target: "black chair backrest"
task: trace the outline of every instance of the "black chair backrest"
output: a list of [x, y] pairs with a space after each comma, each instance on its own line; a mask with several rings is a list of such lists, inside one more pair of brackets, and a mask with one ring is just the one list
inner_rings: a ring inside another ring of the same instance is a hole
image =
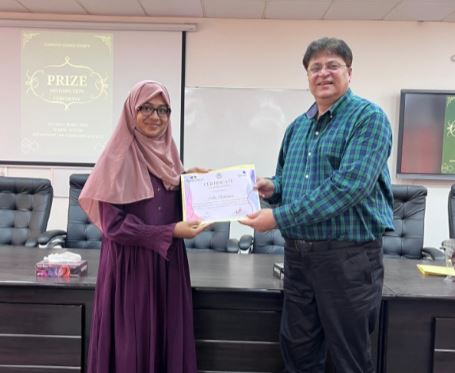
[[454, 183], [451, 187], [449, 194], [448, 206], [449, 222], [449, 236], [450, 238], [455, 239], [455, 185]]
[[68, 211], [68, 216], [67, 233], [65, 246], [69, 248], [86, 248], [99, 249], [101, 246], [101, 232], [88, 218], [86, 214], [79, 205], [79, 196], [89, 174], [72, 174], [70, 177], [69, 204]]
[[[252, 253], [275, 254], [284, 254], [284, 239], [281, 234], [278, 228], [263, 232], [261, 232], [254, 230], [253, 239]], [[271, 204], [261, 198], [260, 203], [261, 208], [272, 208], [276, 206], [276, 205]]]
[[230, 227], [230, 222], [218, 222], [212, 224], [212, 225], [192, 239], [185, 239], [185, 245], [187, 249], [192, 250], [210, 250], [226, 252], [229, 243]]
[[386, 232], [383, 237], [383, 247], [385, 255], [402, 256], [412, 259], [421, 259], [424, 239], [424, 223], [426, 204], [427, 189], [423, 186], [419, 185], [393, 185], [394, 211], [394, 222], [395, 232]]
[[265, 232], [254, 231], [254, 237], [252, 253], [275, 254], [284, 254], [284, 239], [281, 234], [280, 230], [276, 228]]
[[[46, 230], [53, 200], [53, 189], [50, 180], [41, 178], [7, 177], [2, 176], [0, 179], [0, 244], [5, 245], [29, 245], [27, 241], [34, 240], [43, 232]], [[36, 244], [30, 246], [36, 246]]]

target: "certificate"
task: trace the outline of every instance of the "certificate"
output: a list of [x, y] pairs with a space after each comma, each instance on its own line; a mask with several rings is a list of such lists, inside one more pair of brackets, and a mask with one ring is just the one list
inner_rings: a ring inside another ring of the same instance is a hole
[[260, 207], [258, 192], [253, 189], [256, 181], [256, 175], [254, 165], [243, 165], [233, 167], [215, 170], [205, 173], [191, 173], [181, 175], [183, 216], [183, 221], [200, 220], [204, 222], [229, 221], [235, 221], [245, 217], [248, 214], [258, 211]]

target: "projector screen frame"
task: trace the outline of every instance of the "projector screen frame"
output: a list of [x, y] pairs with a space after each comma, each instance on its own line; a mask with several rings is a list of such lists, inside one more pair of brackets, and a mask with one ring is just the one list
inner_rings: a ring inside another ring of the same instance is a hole
[[[196, 25], [185, 23], [181, 24], [161, 23], [142, 23], [138, 22], [134, 23], [114, 22], [96, 22], [74, 21], [66, 22], [60, 21], [22, 20], [0, 19], [0, 28], [5, 27], [10, 27], [24, 29], [30, 29], [34, 28], [45, 29], [78, 30], [83, 31], [97, 30], [110, 31], [174, 31], [181, 32], [181, 59], [180, 74], [181, 78], [180, 83], [180, 123], [179, 127], [180, 133], [178, 144], [180, 155], [183, 162], [184, 124], [185, 86], [186, 37], [186, 32], [191, 31], [196, 31]], [[93, 167], [96, 162], [47, 161], [21, 160], [9, 159], [4, 156], [0, 158], [0, 166], [21, 166], [68, 167], [72, 168], [81, 167]]]

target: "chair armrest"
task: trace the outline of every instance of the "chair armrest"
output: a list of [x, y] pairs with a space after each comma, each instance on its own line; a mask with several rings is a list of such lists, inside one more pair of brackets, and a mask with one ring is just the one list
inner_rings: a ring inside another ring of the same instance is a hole
[[434, 261], [441, 261], [441, 262], [445, 260], [444, 252], [442, 249], [430, 247], [424, 247], [422, 250], [423, 257]]
[[38, 245], [37, 239], [35, 238], [29, 238], [29, 240], [28, 238], [24, 244], [25, 247], [37, 247]]
[[59, 245], [59, 246], [63, 246], [65, 242], [67, 232], [63, 230], [51, 230], [44, 232], [38, 237], [37, 241], [40, 246], [40, 247], [51, 248], [52, 248]]
[[232, 238], [228, 240], [226, 251], [230, 253], [238, 253], [239, 251], [239, 241], [236, 239], [232, 239]]
[[239, 253], [242, 254], [247, 254], [251, 253], [253, 244], [253, 236], [249, 235], [242, 235], [239, 240], [238, 246], [239, 248]]

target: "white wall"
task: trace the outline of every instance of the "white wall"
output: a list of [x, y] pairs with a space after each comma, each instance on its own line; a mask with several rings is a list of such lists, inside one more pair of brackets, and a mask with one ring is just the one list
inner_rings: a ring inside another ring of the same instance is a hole
[[[197, 23], [198, 31], [187, 33], [186, 85], [193, 87], [307, 88], [306, 76], [301, 62], [304, 51], [310, 41], [323, 36], [336, 36], [347, 41], [354, 53], [352, 88], [354, 92], [379, 104], [388, 113], [395, 134], [397, 133], [400, 89], [455, 89], [455, 63], [450, 59], [455, 53], [453, 38], [455, 31], [455, 23], [380, 22], [376, 21], [303, 21], [255, 20], [180, 19], [176, 21]], [[427, 209], [425, 231], [425, 245], [438, 246], [442, 239], [448, 238], [447, 197], [450, 181], [398, 180], [393, 176], [395, 183], [405, 183], [422, 184], [428, 187]], [[49, 224], [49, 228], [66, 228], [67, 202], [64, 198], [56, 198]], [[9, 169], [5, 170], [10, 175], [44, 176], [52, 178], [54, 172], [49, 169]], [[389, 163], [392, 175], [395, 175], [396, 143]], [[301, 111], [308, 109], [302, 106]]]
[[[455, 51], [452, 37], [455, 33], [455, 23], [378, 22], [374, 21], [290, 21], [268, 20], [203, 20], [198, 25], [198, 31], [188, 36], [186, 86], [227, 87], [308, 88], [306, 77], [301, 61], [306, 47], [312, 40], [325, 36], [335, 36], [346, 40], [354, 52], [352, 88], [354, 92], [379, 104], [388, 113], [395, 134], [397, 134], [399, 110], [399, 89], [455, 89], [455, 63], [450, 60]], [[422, 184], [428, 187], [427, 209], [425, 227], [425, 246], [438, 246], [441, 240], [448, 237], [447, 198], [450, 182], [446, 181], [439, 182], [419, 180], [397, 180], [395, 176], [396, 141], [389, 164], [394, 183], [405, 183]]]

